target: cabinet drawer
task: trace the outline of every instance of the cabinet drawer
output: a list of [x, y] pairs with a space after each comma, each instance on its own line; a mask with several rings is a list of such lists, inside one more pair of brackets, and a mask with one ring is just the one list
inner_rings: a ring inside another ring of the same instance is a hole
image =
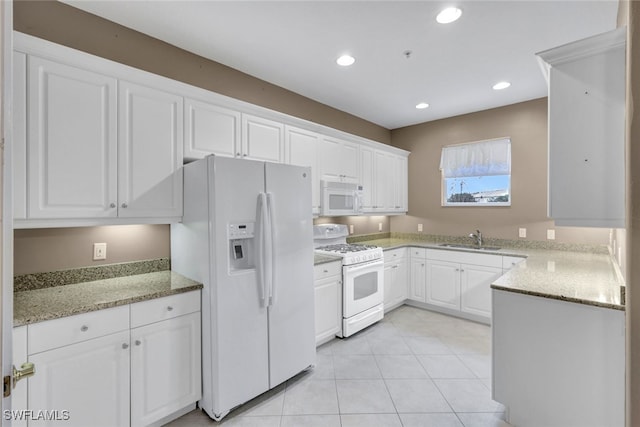
[[29, 355], [99, 337], [129, 329], [129, 306], [126, 305], [62, 318], [28, 325], [28, 347]]
[[426, 258], [427, 249], [425, 248], [421, 248], [411, 247], [410, 249], [409, 247], [411, 258], [417, 259], [415, 258], [422, 258], [422, 259]]
[[342, 274], [342, 264], [340, 260], [335, 262], [325, 263], [314, 266], [314, 280], [316, 281], [321, 280], [325, 278]]
[[[385, 263], [390, 262], [394, 262], [403, 259], [406, 255], [406, 248], [397, 248], [399, 249], [395, 249], [384, 251], [384, 259]], [[415, 248], [410, 248], [413, 249]]]
[[137, 303], [131, 305], [131, 328], [133, 328], [156, 322], [199, 311], [201, 307], [199, 290], [155, 299]]
[[465, 252], [466, 251], [445, 250], [429, 249], [427, 252], [427, 259], [432, 260], [444, 261], [458, 263], [477, 265], [491, 267], [502, 268], [502, 256], [492, 254]]

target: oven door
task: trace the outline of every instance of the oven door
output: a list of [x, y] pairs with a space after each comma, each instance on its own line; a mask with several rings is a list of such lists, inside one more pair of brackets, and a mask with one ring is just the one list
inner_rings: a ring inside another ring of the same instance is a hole
[[369, 262], [346, 266], [343, 266], [343, 317], [348, 318], [382, 303], [384, 296], [383, 292], [384, 264], [384, 260], [377, 260]]

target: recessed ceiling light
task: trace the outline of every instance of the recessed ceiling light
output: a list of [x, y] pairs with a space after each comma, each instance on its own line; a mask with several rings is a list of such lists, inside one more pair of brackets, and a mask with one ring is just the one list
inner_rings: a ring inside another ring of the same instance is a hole
[[352, 65], [355, 61], [355, 58], [349, 55], [341, 55], [336, 61], [338, 65], [344, 66], [348, 66]]
[[493, 85], [493, 89], [496, 90], [501, 90], [510, 87], [511, 83], [504, 81], [500, 82], [499, 82]]
[[425, 109], [429, 107], [429, 104], [424, 102], [420, 102], [422, 103], [418, 103], [415, 107], [417, 109]]
[[446, 24], [456, 21], [460, 17], [462, 13], [461, 9], [454, 7], [450, 7], [443, 10], [437, 15], [436, 19], [437, 23]]

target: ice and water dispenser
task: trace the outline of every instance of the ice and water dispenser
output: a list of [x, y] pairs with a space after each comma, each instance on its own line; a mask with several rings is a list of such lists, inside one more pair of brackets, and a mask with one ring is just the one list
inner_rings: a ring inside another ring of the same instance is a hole
[[229, 267], [231, 272], [253, 269], [255, 268], [254, 253], [254, 229], [255, 223], [251, 222], [244, 222], [240, 223], [229, 223], [228, 228], [229, 254]]

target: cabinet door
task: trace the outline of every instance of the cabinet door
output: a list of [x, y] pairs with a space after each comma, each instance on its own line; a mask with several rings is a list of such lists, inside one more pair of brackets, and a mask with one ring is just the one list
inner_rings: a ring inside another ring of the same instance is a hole
[[321, 179], [354, 183], [358, 183], [358, 158], [359, 148], [358, 144], [328, 137], [324, 137], [320, 145], [320, 157]]
[[392, 181], [392, 211], [397, 212], [408, 212], [408, 159], [403, 156], [394, 156], [394, 177]]
[[117, 181], [117, 152], [116, 79], [73, 67], [35, 57], [28, 57], [28, 176], [28, 218], [80, 218], [113, 217], [117, 215], [116, 203]]
[[392, 192], [394, 188], [393, 183], [394, 176], [392, 158], [389, 153], [383, 152], [385, 151], [376, 150], [374, 156], [375, 184], [375, 196], [374, 211], [383, 212], [390, 212], [392, 209]]
[[477, 266], [474, 265], [460, 264], [461, 276], [461, 284], [460, 307], [461, 311], [482, 316], [489, 318], [491, 317], [491, 290], [490, 285], [495, 279], [502, 275], [502, 269], [500, 268]]
[[242, 114], [242, 156], [245, 158], [279, 163], [284, 161], [284, 125], [274, 121], [254, 116]]
[[26, 219], [27, 215], [27, 55], [19, 52], [13, 52], [13, 122], [12, 126], [13, 140], [11, 147], [13, 174], [12, 172], [13, 184], [13, 215], [14, 219]]
[[180, 217], [182, 213], [183, 116], [183, 101], [181, 97], [173, 94], [120, 80], [119, 114], [118, 193], [118, 213], [120, 217]]
[[63, 410], [68, 410], [68, 419], [56, 421], [38, 420], [29, 420], [29, 426], [59, 426], [72, 427], [101, 426], [108, 427], [129, 425], [130, 408], [129, 403], [130, 396], [129, 389], [129, 330], [32, 355], [28, 358], [36, 365], [36, 375], [28, 379], [28, 396], [29, 408], [35, 411], [40, 410], [58, 411], [59, 418], [64, 418]]
[[286, 141], [286, 163], [294, 165], [311, 167], [312, 180], [312, 208], [313, 214], [318, 215], [320, 212], [320, 183], [318, 167], [318, 142], [320, 138], [318, 134], [308, 131], [288, 126], [285, 127]]
[[315, 320], [316, 344], [318, 345], [329, 340], [341, 332], [342, 308], [342, 285], [340, 276], [335, 276], [324, 279], [315, 282]]
[[359, 183], [363, 186], [361, 202], [361, 206], [363, 213], [367, 213], [374, 212], [375, 198], [375, 185], [376, 183], [374, 165], [374, 149], [366, 146], [361, 146], [360, 149], [360, 168], [359, 166], [360, 174]]
[[200, 313], [198, 312], [151, 324], [131, 330], [131, 426], [146, 426], [199, 400], [201, 396]]
[[426, 301], [427, 303], [456, 310], [460, 310], [460, 265], [455, 263], [440, 261], [427, 260], [426, 287]]
[[384, 291], [384, 303], [385, 311], [395, 308], [407, 299], [408, 291], [407, 293], [408, 271], [406, 261], [402, 260], [386, 263], [385, 262]]
[[416, 301], [425, 302], [426, 274], [426, 261], [423, 259], [411, 259], [410, 266], [410, 288], [408, 298]]
[[193, 99], [185, 98], [185, 135], [184, 158], [190, 160], [203, 158], [209, 154], [213, 154], [230, 157], [234, 157], [241, 148], [241, 113], [233, 110]]

